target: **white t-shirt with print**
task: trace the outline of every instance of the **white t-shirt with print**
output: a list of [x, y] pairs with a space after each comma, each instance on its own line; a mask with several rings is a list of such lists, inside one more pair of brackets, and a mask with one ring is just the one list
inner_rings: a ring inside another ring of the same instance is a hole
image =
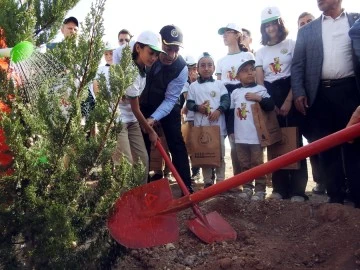
[[255, 60], [254, 56], [252, 53], [248, 52], [238, 52], [240, 53], [233, 54], [229, 54], [222, 58], [217, 62], [216, 69], [216, 75], [220, 74], [221, 76], [221, 81], [222, 81], [226, 84], [230, 83], [233, 84], [239, 83], [240, 82], [236, 79], [237, 71], [240, 65], [244, 62], [248, 60]]
[[125, 97], [123, 98], [119, 104], [120, 114], [118, 118], [118, 121], [122, 121], [124, 123], [137, 122], [137, 120], [135, 116], [132, 111], [130, 103], [130, 99], [139, 97], [144, 89], [145, 87], [146, 81], [146, 77], [143, 77], [139, 74], [138, 74], [132, 85], [127, 88], [125, 93]]
[[251, 105], [255, 103], [255, 101], [250, 101], [246, 100], [245, 96], [248, 92], [257, 94], [262, 97], [270, 97], [265, 87], [261, 85], [257, 85], [253, 87], [244, 87], [238, 88], [233, 91], [231, 95], [231, 102], [230, 109], [234, 109], [234, 131], [235, 143], [254, 144], [260, 144], [260, 142], [257, 133], [251, 108]]
[[294, 53], [295, 41], [287, 39], [277, 44], [270, 46], [265, 46], [259, 49], [256, 53], [256, 67], [262, 67], [264, 72], [264, 80], [271, 83], [275, 81], [280, 79], [289, 77], [291, 74], [291, 66], [293, 54]]
[[[202, 105], [205, 101], [209, 101], [210, 107], [211, 112], [215, 111], [220, 105], [221, 96], [229, 94], [223, 82], [219, 80], [216, 80], [212, 82], [199, 83], [198, 81], [193, 82], [190, 86], [187, 99], [190, 100], [194, 100], [196, 105]], [[194, 117], [194, 126], [205, 126], [216, 125], [220, 126], [220, 134], [224, 137], [226, 134], [226, 130], [225, 115], [222, 113], [217, 121], [211, 122], [209, 121], [207, 116], [199, 112], [195, 112]]]

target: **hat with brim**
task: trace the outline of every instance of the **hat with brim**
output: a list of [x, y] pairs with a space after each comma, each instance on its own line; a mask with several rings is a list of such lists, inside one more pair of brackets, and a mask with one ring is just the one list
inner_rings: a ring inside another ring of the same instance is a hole
[[223, 35], [226, 31], [231, 30], [233, 30], [238, 32], [242, 32], [242, 28], [237, 25], [234, 23], [230, 23], [225, 26], [226, 27], [222, 27], [218, 30], [218, 34], [221, 35]]
[[161, 43], [161, 39], [160, 35], [154, 32], [150, 31], [144, 31], [138, 36], [137, 41], [138, 42], [148, 46], [153, 50], [159, 52], [165, 53], [162, 49]]
[[182, 47], [183, 41], [183, 36], [182, 32], [180, 28], [174, 25], [166, 25], [160, 30], [160, 34], [162, 39], [162, 42], [166, 45], [174, 45]]
[[282, 17], [281, 16], [280, 10], [276, 7], [268, 7], [264, 9], [261, 14], [261, 24], [263, 24], [276, 20], [277, 20]]
[[66, 18], [63, 22], [63, 24], [68, 24], [66, 23], [72, 22], [78, 27], [79, 25], [78, 20], [74, 17], [73, 16]]
[[239, 73], [243, 68], [249, 64], [255, 65], [255, 60], [248, 60], [244, 62], [239, 66], [237, 73]]
[[112, 51], [116, 49], [116, 46], [115, 46], [109, 42], [106, 42], [105, 45], [104, 51]]
[[188, 67], [189, 66], [193, 66], [197, 64], [197, 63], [194, 57], [190, 56], [186, 56], [185, 59], [184, 59]]

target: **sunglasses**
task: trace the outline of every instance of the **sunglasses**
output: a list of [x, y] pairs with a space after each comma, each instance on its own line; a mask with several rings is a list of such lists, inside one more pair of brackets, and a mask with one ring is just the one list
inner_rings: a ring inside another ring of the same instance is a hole
[[119, 42], [125, 42], [123, 41], [130, 42], [130, 39], [119, 39]]

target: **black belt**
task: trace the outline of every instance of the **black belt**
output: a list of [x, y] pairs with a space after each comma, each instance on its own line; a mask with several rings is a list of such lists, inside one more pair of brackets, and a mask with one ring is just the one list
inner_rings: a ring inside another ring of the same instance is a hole
[[351, 82], [356, 79], [355, 78], [353, 75], [352, 77], [348, 77], [339, 79], [329, 80], [321, 80], [320, 83], [322, 87], [329, 88], [343, 84]]

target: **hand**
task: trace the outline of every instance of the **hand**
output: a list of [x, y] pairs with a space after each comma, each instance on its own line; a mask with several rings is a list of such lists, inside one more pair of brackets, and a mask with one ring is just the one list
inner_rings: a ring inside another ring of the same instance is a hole
[[259, 102], [262, 100], [262, 97], [258, 95], [255, 93], [254, 93], [249, 92], [245, 94], [245, 96], [246, 100], [250, 101], [254, 101]]
[[200, 104], [202, 105], [198, 105], [198, 113], [199, 111], [202, 115], [203, 114], [207, 115], [208, 113], [207, 106], [204, 104]]
[[279, 111], [279, 114], [285, 117], [286, 116], [287, 116], [292, 106], [292, 104], [291, 100], [285, 100], [281, 107]]
[[296, 98], [295, 102], [295, 106], [298, 111], [304, 115], [306, 115], [306, 111], [308, 107], [308, 105], [307, 98], [305, 96], [301, 96], [297, 98]]
[[151, 118], [148, 118], [146, 119], [148, 124], [149, 124], [150, 127], [153, 127], [155, 124], [156, 120], [155, 119], [150, 117]]
[[221, 114], [222, 113], [218, 110], [214, 110], [216, 111], [211, 112], [208, 117], [208, 119], [210, 122], [214, 122], [218, 120]]

